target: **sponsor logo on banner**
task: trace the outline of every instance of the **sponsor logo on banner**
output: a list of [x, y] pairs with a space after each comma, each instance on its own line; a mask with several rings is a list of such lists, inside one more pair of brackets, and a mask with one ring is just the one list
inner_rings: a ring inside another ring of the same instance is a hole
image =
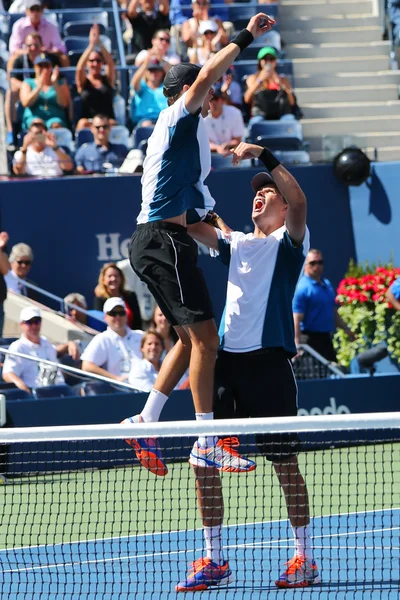
[[96, 235], [98, 246], [97, 260], [102, 262], [109, 261], [116, 261], [128, 258], [128, 247], [130, 239], [131, 238], [121, 239], [121, 233], [102, 233]]
[[324, 407], [325, 408], [315, 407], [311, 408], [309, 411], [303, 408], [298, 409], [298, 416], [328, 415], [329, 414], [335, 415], [336, 414], [350, 414], [351, 412], [348, 406], [344, 405], [344, 404], [337, 406], [336, 400], [333, 396], [330, 399], [330, 404]]

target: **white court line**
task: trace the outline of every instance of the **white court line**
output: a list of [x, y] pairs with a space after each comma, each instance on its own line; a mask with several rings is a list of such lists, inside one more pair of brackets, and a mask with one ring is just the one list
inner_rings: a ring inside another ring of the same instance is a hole
[[[146, 537], [150, 538], [154, 536], [169, 536], [173, 534], [177, 534], [193, 532], [202, 532], [202, 528], [194, 528], [190, 529], [186, 529], [157, 532], [144, 533], [125, 536], [116, 536], [105, 538], [97, 538], [86, 540], [79, 540], [67, 542], [61, 542], [54, 544], [45, 544], [17, 547], [5, 549], [0, 549], [0, 553], [21, 550], [26, 550], [36, 548], [43, 548], [63, 546], [70, 546], [80, 544], [84, 544], [105, 542], [117, 540], [132, 539]], [[317, 519], [328, 519], [336, 517], [342, 517], [356, 515], [363, 515], [397, 511], [400, 511], [400, 508], [394, 507], [395, 508], [375, 509], [364, 511], [357, 511], [324, 515], [319, 515], [312, 517], [313, 521]], [[238, 527], [248, 527], [287, 522], [289, 518], [266, 521], [223, 525], [223, 529], [228, 529]]]
[[[66, 563], [57, 563], [50, 565], [41, 565], [30, 567], [25, 567], [13, 569], [3, 570], [2, 573], [28, 572], [32, 571], [59, 568], [64, 568], [77, 565], [100, 564], [115, 562], [121, 562], [129, 560], [136, 560], [141, 558], [152, 559], [166, 555], [168, 557], [181, 554], [187, 554], [188, 550], [186, 548], [182, 550], [166, 551], [154, 553], [148, 553], [132, 555], [128, 555], [123, 557], [115, 557], [72, 562]], [[271, 545], [275, 543], [280, 544], [294, 541], [290, 539], [282, 540], [273, 541], [262, 543], [247, 544], [227, 545], [222, 547], [225, 549], [236, 549], [251, 548], [260, 549], [264, 545]], [[382, 529], [378, 530], [368, 530], [349, 533], [348, 535], [360, 535], [377, 531], [392, 531], [389, 529]], [[312, 536], [312, 539], [321, 539], [342, 536], [346, 535], [346, 533], [341, 534]], [[329, 547], [324, 545], [323, 549], [341, 549], [337, 546]], [[352, 547], [350, 548], [364, 551], [366, 547]], [[193, 550], [193, 553], [202, 552], [203, 548]], [[292, 545], [282, 547], [292, 548]], [[391, 551], [395, 548], [388, 547]], [[350, 549], [347, 545], [345, 549]]]

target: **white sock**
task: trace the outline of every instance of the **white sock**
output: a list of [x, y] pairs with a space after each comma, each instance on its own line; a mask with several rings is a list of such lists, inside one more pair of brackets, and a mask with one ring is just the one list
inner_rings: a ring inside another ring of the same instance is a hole
[[141, 413], [144, 422], [155, 422], [159, 421], [160, 415], [165, 404], [169, 397], [157, 390], [153, 388], [149, 394], [145, 405]]
[[296, 527], [292, 526], [295, 542], [295, 554], [307, 558], [310, 562], [313, 558], [310, 535], [310, 524], [302, 527]]
[[207, 557], [218, 565], [222, 565], [224, 561], [223, 557], [222, 548], [222, 526], [206, 527], [203, 528], [205, 541], [206, 545]]
[[[199, 444], [201, 448], [208, 448], [214, 446], [217, 442], [217, 438], [214, 436], [199, 436], [198, 440], [198, 444]], [[209, 420], [213, 420], [214, 416], [214, 412], [208, 413], [196, 413], [195, 415], [197, 421]]]

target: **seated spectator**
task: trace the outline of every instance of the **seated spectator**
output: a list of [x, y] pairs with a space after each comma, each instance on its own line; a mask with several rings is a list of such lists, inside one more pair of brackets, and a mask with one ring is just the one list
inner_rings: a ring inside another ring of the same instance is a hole
[[107, 299], [112, 298], [121, 298], [124, 300], [127, 317], [128, 326], [134, 329], [142, 329], [142, 321], [136, 294], [125, 289], [125, 278], [120, 268], [114, 263], [107, 263], [102, 266], [99, 276], [98, 283], [95, 289], [94, 310], [102, 310]]
[[246, 83], [247, 88], [244, 97], [245, 103], [249, 105], [251, 117], [248, 125], [265, 120], [278, 120], [284, 115], [291, 114], [296, 104], [295, 98], [289, 81], [286, 77], [282, 77], [276, 72], [276, 68], [278, 55], [276, 50], [271, 47], [264, 47], [259, 52], [257, 56], [258, 62], [258, 67], [256, 73], [248, 76]]
[[[75, 341], [55, 346], [40, 334], [42, 319], [40, 310], [34, 307], [25, 307], [20, 314], [20, 323], [22, 331], [21, 338], [10, 344], [9, 350], [51, 361], [56, 362], [58, 357], [68, 354], [75, 360], [79, 359], [79, 349]], [[13, 383], [17, 388], [29, 392], [33, 389], [50, 385], [64, 383], [64, 378], [57, 367], [10, 355], [7, 355], [4, 362], [2, 374], [3, 380], [9, 383]]]
[[220, 36], [221, 30], [219, 30], [217, 24], [213, 21], [209, 20], [200, 22], [198, 30], [200, 37], [195, 40], [192, 47], [188, 49], [188, 56], [191, 63], [203, 66], [213, 53], [214, 54], [220, 47]]
[[392, 284], [386, 292], [386, 298], [388, 302], [392, 305], [394, 309], [400, 311], [400, 277], [398, 277]]
[[243, 105], [243, 96], [241, 86], [239, 82], [234, 79], [234, 68], [230, 67], [223, 76], [221, 80], [221, 89], [225, 103], [236, 107], [241, 109]]
[[135, 55], [142, 50], [151, 48], [152, 44], [152, 38], [157, 30], [170, 28], [169, 9], [169, 0], [163, 0], [158, 4], [153, 0], [130, 0], [127, 11], [127, 16], [132, 28], [132, 36], [131, 43], [132, 51]]
[[175, 53], [170, 53], [170, 44], [171, 40], [169, 30], [157, 30], [152, 39], [152, 45], [150, 49], [145, 49], [138, 53], [135, 60], [135, 65], [140, 66], [148, 55], [155, 59], [165, 67], [168, 67], [174, 64], [178, 64], [180, 61], [180, 57]]
[[204, 120], [210, 143], [210, 150], [224, 156], [228, 150], [235, 147], [241, 142], [244, 135], [244, 124], [242, 114], [240, 110], [233, 106], [227, 106], [224, 102], [221, 86], [216, 86], [214, 90], [214, 94], [211, 98], [210, 103], [210, 111], [208, 115]]
[[45, 123], [40, 119], [36, 119], [30, 123], [29, 132], [25, 135], [22, 146], [14, 155], [13, 164], [13, 173], [18, 176], [59, 177], [65, 172], [71, 172], [74, 167], [73, 161], [69, 154], [57, 145], [54, 134], [48, 132]]
[[9, 42], [9, 51], [11, 56], [17, 52], [22, 54], [24, 51], [23, 47], [26, 37], [29, 33], [36, 32], [41, 36], [43, 47], [47, 53], [56, 54], [62, 66], [69, 66], [69, 61], [66, 52], [66, 48], [60, 36], [57, 26], [49, 22], [43, 15], [44, 8], [41, 0], [25, 0], [26, 16], [16, 21], [13, 26]]
[[44, 53], [40, 53], [34, 60], [35, 78], [26, 78], [21, 85], [20, 94], [21, 102], [24, 109], [22, 121], [22, 128], [27, 131], [34, 119], [42, 119], [48, 128], [57, 127], [68, 127], [69, 123], [66, 111], [71, 102], [71, 98], [69, 88], [65, 80], [60, 78], [59, 66], [52, 67], [52, 62], [50, 56]]
[[10, 270], [10, 265], [9, 260], [7, 255], [4, 251], [7, 245], [9, 238], [8, 233], [2, 230], [0, 233], [0, 338], [3, 334], [4, 318], [5, 317], [4, 310], [4, 303], [7, 297], [7, 286], [5, 280], [5, 278]]
[[141, 358], [140, 346], [144, 331], [138, 330], [131, 330], [127, 324], [127, 314], [124, 299], [114, 297], [108, 299], [104, 304], [103, 309], [107, 326], [107, 330], [95, 336], [89, 343], [82, 355], [82, 370], [108, 377], [117, 381], [127, 381], [130, 373]]
[[160, 334], [156, 331], [151, 329], [146, 332], [142, 338], [140, 348], [142, 356], [141, 360], [135, 363], [129, 375], [129, 384], [138, 391], [149, 392], [151, 391], [157, 378], [162, 362], [162, 356], [164, 349], [164, 343]]
[[24, 243], [19, 243], [14, 245], [11, 249], [9, 260], [11, 268], [5, 276], [5, 280], [8, 290], [20, 295], [26, 296], [32, 299], [35, 299], [36, 293], [32, 290], [23, 284], [24, 280], [29, 283], [33, 283], [27, 277], [31, 269], [34, 257], [31, 247]]
[[150, 329], [155, 331], [161, 336], [163, 343], [163, 348], [162, 359], [169, 352], [178, 340], [178, 336], [175, 331], [175, 330], [169, 323], [160, 308], [156, 304], [153, 314], [152, 325], [151, 323]]
[[223, 26], [221, 19], [209, 16], [210, 3], [206, 0], [195, 0], [193, 3], [193, 16], [182, 24], [182, 40], [187, 48], [196, 48], [201, 44], [202, 34], [199, 29], [201, 21], [210, 22], [217, 26], [218, 40], [221, 48], [228, 44], [229, 39], [228, 35]]
[[[75, 74], [77, 89], [82, 101], [82, 118], [77, 122], [76, 130], [90, 127], [91, 121], [95, 115], [102, 114], [108, 117], [111, 126], [116, 124], [113, 104], [113, 100], [115, 93], [115, 67], [113, 59], [111, 55], [104, 46], [101, 40], [99, 32], [99, 26], [95, 23], [91, 28], [89, 35], [89, 45], [80, 58], [77, 65]], [[105, 65], [104, 75], [102, 73], [103, 65]]]
[[81, 308], [87, 311], [87, 303], [85, 298], [82, 294], [78, 293], [71, 293], [64, 297], [65, 312], [68, 317], [72, 321], [86, 325], [87, 323], [87, 315], [76, 308], [70, 307], [69, 304], [72, 304]]
[[134, 74], [131, 83], [133, 95], [131, 103], [131, 120], [134, 127], [139, 126], [150, 126], [155, 124], [161, 111], [168, 106], [167, 99], [163, 93], [163, 82], [166, 74], [164, 66], [149, 54], [148, 54]]
[[104, 115], [96, 115], [90, 127], [94, 138], [94, 142], [83, 144], [76, 153], [75, 157], [76, 169], [77, 173], [106, 173], [109, 167], [119, 168], [123, 162], [129, 150], [123, 144], [114, 144], [109, 141], [110, 131], [110, 125], [109, 118]]
[[388, 13], [390, 24], [392, 31], [393, 41], [396, 46], [400, 46], [400, 0], [388, 0]]

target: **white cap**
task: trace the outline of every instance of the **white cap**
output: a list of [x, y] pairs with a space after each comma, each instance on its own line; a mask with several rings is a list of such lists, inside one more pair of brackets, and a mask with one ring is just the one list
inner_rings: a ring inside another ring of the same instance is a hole
[[40, 310], [34, 307], [26, 307], [21, 310], [20, 317], [20, 322], [32, 320], [30, 319], [34, 318], [41, 318], [41, 314]]
[[218, 30], [218, 26], [216, 22], [211, 20], [206, 20], [204, 21], [200, 21], [199, 27], [198, 28], [198, 32], [203, 35], [206, 31], [210, 31], [216, 33]]
[[25, 0], [25, 8], [28, 9], [32, 8], [34, 6], [42, 6], [42, 0]]
[[105, 303], [104, 302], [103, 310], [104, 314], [108, 313], [116, 307], [118, 306], [123, 307], [126, 311], [126, 307], [123, 298], [113, 297], [108, 299], [107, 299]]

